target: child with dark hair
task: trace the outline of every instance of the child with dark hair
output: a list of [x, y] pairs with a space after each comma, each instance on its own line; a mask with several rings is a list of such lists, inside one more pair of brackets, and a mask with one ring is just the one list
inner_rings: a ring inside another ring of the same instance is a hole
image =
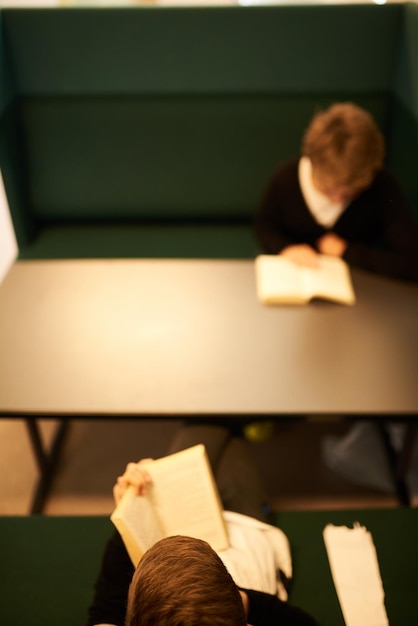
[[[187, 537], [170, 537], [155, 544], [141, 559], [135, 571], [120, 535], [116, 532], [107, 545], [89, 613], [88, 626], [243, 626], [314, 626], [315, 622], [308, 614], [287, 602], [287, 583], [292, 574], [290, 551], [286, 536], [278, 529], [265, 522], [263, 491], [257, 470], [249, 454], [247, 441], [231, 429], [221, 426], [192, 424], [180, 430], [169, 451], [175, 452], [198, 443], [205, 444], [224, 506], [224, 517], [230, 536], [231, 548], [217, 554], [205, 542]], [[116, 504], [131, 485], [135, 487], [139, 497], [144, 494], [151, 480], [143, 463], [128, 463], [123, 475], [117, 479], [113, 492]]]
[[247, 622], [244, 606], [239, 590], [218, 555], [205, 541], [183, 536], [174, 536], [161, 540], [146, 552], [137, 567], [129, 590], [126, 626], [180, 625], [185, 626], [246, 626]]

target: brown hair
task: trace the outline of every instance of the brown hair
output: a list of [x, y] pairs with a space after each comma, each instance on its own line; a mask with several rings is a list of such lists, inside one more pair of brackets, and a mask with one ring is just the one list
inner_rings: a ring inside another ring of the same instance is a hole
[[146, 552], [140, 561], [133, 577], [129, 592], [126, 626], [246, 626], [247, 622], [243, 605], [238, 589], [220, 558], [205, 541], [188, 537], [175, 536], [161, 540]]
[[352, 103], [347, 102], [333, 105], [326, 110], [318, 113], [314, 116], [303, 138], [302, 151], [303, 155], [310, 158], [314, 170], [323, 177], [333, 181], [335, 185], [365, 187], [370, 185], [378, 171], [382, 167], [385, 149], [383, 136], [372, 117], [368, 112]]

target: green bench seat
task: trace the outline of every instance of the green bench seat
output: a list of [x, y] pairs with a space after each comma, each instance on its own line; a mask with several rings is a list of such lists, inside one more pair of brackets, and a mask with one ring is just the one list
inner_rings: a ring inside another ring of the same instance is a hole
[[[0, 623], [9, 626], [21, 626], [26, 623], [35, 626], [71, 626], [84, 624], [105, 544], [113, 531], [112, 523], [106, 517], [56, 517], [31, 516], [27, 517], [0, 517]], [[294, 577], [290, 598], [293, 603], [302, 606], [315, 617], [321, 626], [343, 626], [344, 624], [331, 576], [321, 532], [327, 523], [351, 525], [357, 520], [371, 531], [377, 550], [386, 598], [386, 609], [391, 626], [401, 626], [418, 623], [418, 604], [416, 600], [416, 583], [418, 575], [418, 509], [373, 510], [318, 512], [284, 512], [276, 514], [276, 523], [289, 537], [293, 557]]]
[[254, 257], [259, 251], [257, 244], [254, 239], [250, 224], [231, 221], [205, 222], [177, 222], [159, 223], [146, 222], [138, 223], [85, 224], [81, 223], [49, 226], [42, 229], [37, 237], [29, 245], [21, 247], [19, 259], [46, 259], [97, 258], [205, 258], [246, 259]]

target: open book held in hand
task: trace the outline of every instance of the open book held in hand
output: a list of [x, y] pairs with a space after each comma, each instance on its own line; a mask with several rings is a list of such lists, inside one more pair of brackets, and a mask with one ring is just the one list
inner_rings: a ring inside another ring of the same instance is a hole
[[257, 296], [262, 303], [267, 305], [282, 304], [305, 304], [315, 298], [330, 300], [341, 304], [352, 305], [356, 302], [348, 265], [341, 258], [324, 255], [318, 255], [319, 264], [318, 268], [311, 268], [298, 266], [291, 261], [280, 255], [258, 255], [255, 260], [255, 265]]
[[152, 481], [147, 487], [145, 495], [137, 495], [133, 488], [129, 488], [116, 507], [111, 516], [111, 520], [120, 533], [132, 562], [136, 566], [144, 553], [160, 539], [174, 535], [183, 535], [206, 540], [216, 552], [225, 549], [229, 546], [228, 534], [222, 514], [223, 508], [204, 445], [200, 444], [171, 455], [155, 460], [151, 460], [144, 465]]

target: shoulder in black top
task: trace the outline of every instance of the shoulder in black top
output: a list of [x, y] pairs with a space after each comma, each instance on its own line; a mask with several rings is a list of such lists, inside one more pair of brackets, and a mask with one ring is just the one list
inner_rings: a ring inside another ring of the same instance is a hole
[[315, 626], [316, 622], [312, 617], [302, 610], [283, 601], [273, 595], [251, 590], [243, 590], [247, 593], [249, 601], [249, 607], [248, 622], [253, 626]]

